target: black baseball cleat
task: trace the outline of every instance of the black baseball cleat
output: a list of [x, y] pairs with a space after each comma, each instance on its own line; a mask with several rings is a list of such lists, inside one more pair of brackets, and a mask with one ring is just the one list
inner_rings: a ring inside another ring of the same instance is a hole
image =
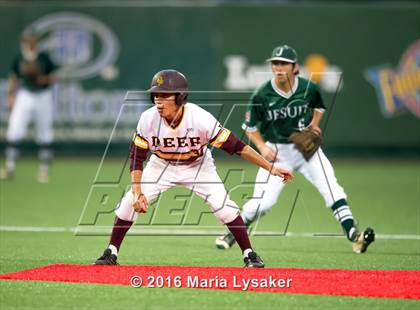
[[107, 248], [103, 253], [103, 255], [96, 260], [94, 264], [97, 265], [118, 265], [117, 260], [117, 256], [114, 254], [112, 254], [111, 249]]
[[366, 228], [366, 230], [358, 235], [356, 241], [354, 242], [352, 247], [354, 252], [359, 254], [362, 253], [366, 252], [366, 251], [368, 247], [375, 239], [375, 234], [373, 229], [371, 228]]
[[256, 252], [250, 252], [247, 257], [244, 258], [245, 268], [264, 268], [264, 263], [260, 257], [258, 256]]
[[215, 242], [217, 248], [222, 250], [227, 249], [231, 247], [235, 244], [236, 241], [234, 236], [233, 236], [230, 232], [226, 234], [217, 238]]

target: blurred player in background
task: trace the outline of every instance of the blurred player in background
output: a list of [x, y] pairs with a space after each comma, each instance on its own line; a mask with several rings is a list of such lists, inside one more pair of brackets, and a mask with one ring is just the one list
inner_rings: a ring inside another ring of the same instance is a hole
[[[321, 136], [320, 122], [325, 110], [325, 106], [318, 87], [308, 80], [298, 76], [299, 68], [296, 50], [289, 46], [285, 45], [275, 48], [267, 62], [271, 62], [271, 68], [274, 76], [257, 89], [251, 97], [245, 117], [245, 121], [242, 126], [246, 134], [266, 159], [292, 171], [296, 170], [302, 173], [308, 181], [316, 187], [324, 199], [327, 207], [331, 209], [334, 216], [341, 225], [347, 237], [353, 244], [353, 251], [357, 253], [365, 252], [370, 243], [374, 241], [374, 231], [368, 227], [363, 233], [359, 232], [354, 222], [353, 216], [347, 201], [347, 197], [342, 187], [338, 184], [333, 167], [320, 147], [314, 156], [307, 161], [290, 141], [289, 137], [293, 133], [309, 130]], [[243, 207], [242, 218], [247, 226], [268, 212], [277, 201], [284, 185], [281, 179], [275, 176], [270, 176], [264, 169], [259, 169], [256, 179], [253, 196]], [[236, 242], [231, 233], [227, 234], [216, 239], [216, 246], [221, 249], [227, 249]]]
[[44, 183], [48, 182], [49, 176], [49, 164], [52, 158], [52, 154], [51, 145], [53, 141], [53, 111], [51, 86], [57, 79], [53, 72], [57, 69], [47, 53], [40, 52], [38, 48], [38, 38], [33, 32], [25, 32], [22, 37], [20, 49], [20, 53], [16, 56], [12, 64], [11, 73], [9, 80], [8, 91], [8, 107], [10, 114], [6, 135], [5, 166], [0, 172], [0, 178], [5, 179], [12, 179], [15, 174], [16, 160], [19, 154], [18, 145], [21, 140], [25, 137], [29, 125], [32, 119], [35, 119], [36, 141], [39, 147], [38, 154], [40, 163], [37, 177], [38, 181]]
[[[222, 149], [231, 155], [236, 154], [267, 171], [267, 173], [278, 177], [281, 182], [286, 182], [293, 178], [289, 172], [270, 163], [249, 146], [245, 144], [215, 119], [213, 115], [193, 103], [187, 102], [188, 90], [187, 80], [184, 75], [174, 70], [163, 70], [154, 76], [150, 90], [151, 100], [155, 105], [142, 113], [137, 126], [137, 131], [130, 149], [130, 166], [132, 189], [125, 194], [115, 212], [116, 216], [112, 233], [108, 248], [104, 251], [103, 255], [96, 260], [95, 264], [102, 265], [116, 265], [119, 248], [127, 232], [140, 213], [146, 212], [150, 203], [156, 199], [163, 192], [175, 186], [182, 186], [191, 190], [207, 202], [218, 220], [226, 225], [241, 248], [244, 257], [245, 267], [258, 268], [264, 267], [263, 261], [252, 249], [247, 232], [238, 207], [229, 197], [223, 183], [217, 173], [212, 156], [207, 147], [211, 146]], [[143, 171], [143, 163], [150, 151], [152, 155]]]

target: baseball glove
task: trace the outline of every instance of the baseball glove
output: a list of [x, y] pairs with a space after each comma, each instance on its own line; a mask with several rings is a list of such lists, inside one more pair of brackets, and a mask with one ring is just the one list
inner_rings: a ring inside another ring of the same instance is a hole
[[322, 144], [322, 137], [316, 133], [308, 129], [306, 129], [300, 132], [295, 132], [290, 135], [289, 141], [293, 142], [295, 146], [302, 154], [306, 161], [309, 161], [318, 149]]

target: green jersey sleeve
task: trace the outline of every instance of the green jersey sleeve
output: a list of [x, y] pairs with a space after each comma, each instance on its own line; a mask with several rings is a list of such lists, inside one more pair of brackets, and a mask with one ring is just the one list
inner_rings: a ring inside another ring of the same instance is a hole
[[250, 132], [257, 131], [257, 125], [261, 122], [263, 115], [262, 107], [262, 103], [261, 99], [258, 95], [258, 93], [254, 93], [251, 97], [248, 104], [246, 113], [245, 114], [245, 119], [242, 125], [242, 129]]
[[311, 83], [310, 88], [311, 89], [310, 94], [311, 97], [309, 101], [311, 109], [318, 110], [318, 111], [323, 112], [326, 110], [326, 107], [323, 100], [319, 87], [315, 84]]

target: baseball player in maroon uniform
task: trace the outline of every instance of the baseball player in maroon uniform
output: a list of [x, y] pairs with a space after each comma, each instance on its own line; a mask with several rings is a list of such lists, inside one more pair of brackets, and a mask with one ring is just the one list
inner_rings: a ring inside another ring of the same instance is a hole
[[[245, 144], [231, 132], [225, 128], [208, 112], [197, 105], [187, 102], [188, 92], [187, 80], [183, 74], [174, 70], [163, 70], [154, 75], [149, 92], [154, 106], [141, 114], [136, 133], [130, 148], [131, 190], [126, 193], [115, 210], [116, 217], [109, 245], [101, 257], [96, 260], [95, 264], [102, 265], [113, 265], [117, 264], [118, 251], [125, 235], [136, 220], [139, 213], [145, 213], [150, 203], [156, 199], [163, 192], [175, 186], [183, 186], [191, 190], [206, 201], [219, 221], [226, 225], [235, 238], [242, 251], [244, 257], [245, 267], [264, 268], [264, 263], [252, 248], [247, 234], [246, 227], [240, 215], [240, 211], [235, 202], [230, 199], [223, 183], [217, 173], [209, 147], [219, 148], [231, 154], [235, 154], [281, 178], [286, 182], [292, 179], [293, 175], [288, 171], [270, 163], [249, 146]], [[145, 167], [143, 168], [148, 152], [152, 154]]]

